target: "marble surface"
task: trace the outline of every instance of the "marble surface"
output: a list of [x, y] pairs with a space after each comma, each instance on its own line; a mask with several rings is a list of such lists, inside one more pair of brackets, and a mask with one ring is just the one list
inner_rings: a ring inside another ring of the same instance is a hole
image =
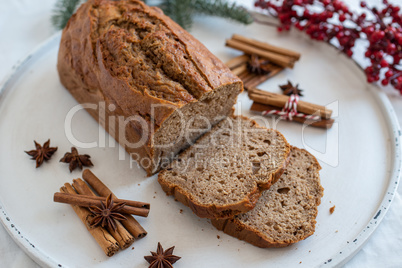
[[[20, 59], [26, 55], [39, 44], [55, 33], [50, 23], [51, 12], [55, 2], [54, 0], [16, 0], [10, 1], [4, 0], [0, 0], [0, 30], [1, 34], [0, 47], [0, 83], [11, 70], [11, 67]], [[402, 267], [402, 259], [399, 255], [402, 250], [402, 188], [400, 185], [398, 191], [395, 197], [393, 203], [384, 220], [366, 244], [361, 250], [345, 267]], [[0, 267], [39, 267], [36, 263], [27, 256], [22, 249], [17, 246], [2, 225], [0, 225]], [[395, 92], [390, 88], [384, 88], [398, 116], [400, 124], [402, 125], [402, 96]], [[357, 6], [357, 1], [351, 0], [347, 2], [352, 6]], [[369, 3], [377, 3], [380, 1], [366, 1]]]

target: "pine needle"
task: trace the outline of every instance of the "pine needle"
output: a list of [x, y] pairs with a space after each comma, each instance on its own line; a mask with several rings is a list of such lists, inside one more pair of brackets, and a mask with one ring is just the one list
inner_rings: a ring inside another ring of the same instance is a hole
[[67, 23], [70, 17], [73, 15], [77, 8], [81, 0], [58, 0], [53, 11], [54, 14], [52, 15], [51, 19], [52, 23], [56, 29], [63, 29]]
[[245, 24], [249, 24], [253, 22], [253, 18], [247, 11], [245, 8], [238, 6], [234, 3], [229, 3], [225, 1], [221, 0], [194, 0], [194, 9], [197, 13], [225, 18], [231, 19], [239, 22]]
[[192, 2], [194, 2], [194, 0], [165, 0], [160, 6], [164, 13], [181, 26], [186, 29], [187, 29], [191, 28], [193, 20], [192, 21], [193, 11], [193, 6]]

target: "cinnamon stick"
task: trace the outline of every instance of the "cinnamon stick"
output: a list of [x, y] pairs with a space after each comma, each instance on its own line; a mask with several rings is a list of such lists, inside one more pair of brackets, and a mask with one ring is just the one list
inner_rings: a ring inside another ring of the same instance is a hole
[[[117, 198], [109, 188], [92, 173], [89, 169], [85, 169], [83, 172], [82, 176], [85, 181], [101, 196], [105, 197], [112, 193], [112, 198]], [[136, 239], [141, 238], [146, 236], [147, 234], [146, 230], [142, 227], [134, 217], [130, 215], [125, 215], [128, 219], [122, 222], [123, 225]]]
[[[259, 89], [251, 88], [249, 91], [249, 97], [256, 102], [263, 104], [272, 106], [280, 108], [283, 108], [285, 104], [288, 100], [289, 96], [274, 93], [260, 90]], [[310, 103], [303, 101], [299, 101], [297, 106], [297, 110], [302, 113], [312, 115], [318, 111], [320, 116], [325, 119], [330, 119], [333, 111], [323, 106]]]
[[[124, 227], [120, 221], [115, 221], [116, 226], [116, 230], [115, 230], [110, 226], [108, 225], [107, 229], [111, 235], [115, 238], [119, 245], [121, 249], [129, 248], [127, 247], [131, 246], [135, 239], [134, 238]], [[91, 196], [97, 196], [84, 181], [80, 179], [74, 179], [72, 184], [73, 186], [79, 194]]]
[[230, 60], [225, 64], [228, 68], [232, 70], [233, 69], [241, 65], [245, 64], [249, 60], [249, 56], [244, 54], [239, 56], [238, 56]]
[[249, 75], [249, 71], [247, 70], [246, 70], [237, 76], [243, 81], [244, 78], [248, 75]]
[[[89, 207], [94, 206], [101, 207], [101, 201], [106, 201], [106, 197], [98, 197], [79, 195], [64, 193], [54, 193], [54, 202], [64, 203], [81, 206], [85, 207]], [[132, 214], [138, 216], [147, 217], [149, 213], [149, 209], [141, 207], [142, 208], [125, 205], [121, 210], [122, 213]], [[113, 200], [117, 203], [122, 203], [127, 200], [115, 199]]]
[[[149, 210], [150, 208], [150, 204], [148, 203], [137, 201], [121, 199], [113, 198], [114, 202], [117, 203], [126, 203], [126, 206], [137, 208], [143, 208]], [[83, 194], [79, 197], [82, 198], [87, 199], [95, 201], [104, 201], [107, 199], [104, 197], [93, 195], [87, 195]], [[81, 186], [76, 186], [79, 187]]]
[[262, 75], [257, 76], [252, 79], [251, 79], [245, 83], [244, 82], [244, 86], [248, 91], [248, 89], [252, 89], [264, 82], [270, 78], [274, 76], [282, 70], [284, 69], [280, 67], [274, 67], [268, 74]]
[[[107, 256], [111, 257], [119, 250], [119, 246], [117, 242], [109, 232], [105, 228], [99, 227], [92, 228], [88, 225], [92, 218], [92, 213], [88, 209], [75, 205], [71, 205], [77, 215], [81, 220], [84, 224], [89, 232], [91, 234]], [[73, 188], [70, 184], [65, 184], [65, 186], [61, 187], [60, 190], [62, 193], [77, 194]]]
[[242, 79], [243, 83], [245, 84], [249, 81], [257, 77], [258, 77], [260, 76], [254, 73], [248, 72]]
[[[316, 127], [323, 128], [327, 128], [327, 129], [331, 128], [334, 122], [334, 119], [325, 119], [321, 118], [320, 120], [316, 121], [314, 120], [297, 117], [293, 117], [292, 120], [296, 122], [302, 123], [306, 123], [309, 125]], [[253, 102], [252, 106], [251, 106], [250, 110], [260, 112], [275, 110], [278, 110], [278, 108], [273, 106]]]
[[233, 40], [236, 40], [253, 46], [264, 50], [273, 52], [279, 54], [295, 58], [296, 60], [300, 60], [301, 54], [297, 52], [280, 47], [274, 46], [267, 43], [256, 40], [249, 38], [236, 34], [235, 33], [232, 37]]
[[261, 49], [249, 44], [241, 42], [237, 40], [229, 39], [230, 40], [226, 40], [226, 46], [239, 50], [240, 50], [248, 54], [255, 54], [272, 62], [275, 63], [280, 66], [285, 67], [293, 68], [294, 64], [295, 58], [290, 57], [271, 52]]
[[231, 70], [233, 74], [238, 75], [239, 75], [245, 71], [247, 70], [247, 63], [245, 63]]

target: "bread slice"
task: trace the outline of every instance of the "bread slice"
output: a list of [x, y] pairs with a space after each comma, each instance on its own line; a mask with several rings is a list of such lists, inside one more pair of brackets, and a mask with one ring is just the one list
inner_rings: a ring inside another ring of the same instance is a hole
[[216, 219], [212, 220], [212, 224], [217, 228], [232, 236], [233, 236], [259, 247], [283, 247], [297, 242], [306, 238], [314, 233], [317, 213], [317, 208], [321, 201], [323, 194], [323, 189], [320, 183], [319, 171], [321, 168], [314, 156], [302, 149], [292, 147], [290, 154], [290, 160], [288, 165], [282, 176], [279, 179], [269, 190], [264, 192], [258, 201], [254, 209], [246, 213], [238, 215], [231, 219], [223, 220]]
[[213, 125], [217, 123], [225, 117], [232, 115], [232, 107], [236, 102], [237, 96], [243, 89], [241, 80], [202, 44], [168, 17], [158, 8], [145, 5], [143, 1], [131, 0], [110, 1], [106, 0], [87, 0], [70, 19], [62, 34], [57, 65], [60, 81], [79, 103], [85, 104], [87, 110], [150, 175], [157, 172], [162, 166], [170, 162], [177, 153], [190, 145]]
[[209, 132], [203, 136], [192, 146], [179, 155], [166, 170], [160, 172], [158, 180], [165, 192], [169, 195], [174, 195], [177, 200], [190, 207], [197, 216], [204, 218], [230, 218], [237, 214], [247, 212], [254, 207], [263, 190], [267, 189], [280, 177], [286, 164], [290, 147], [283, 135], [276, 130], [259, 127], [256, 122], [244, 117], [229, 117], [219, 123]]

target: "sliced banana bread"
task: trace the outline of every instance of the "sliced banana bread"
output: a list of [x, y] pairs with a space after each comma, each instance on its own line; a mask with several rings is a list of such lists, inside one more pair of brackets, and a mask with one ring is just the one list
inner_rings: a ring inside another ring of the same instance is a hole
[[314, 233], [317, 213], [317, 208], [321, 201], [323, 194], [323, 189], [320, 183], [319, 171], [321, 168], [314, 156], [304, 150], [292, 147], [290, 154], [290, 160], [283, 174], [279, 179], [269, 190], [264, 192], [258, 201], [254, 209], [248, 212], [236, 216], [232, 219], [222, 220], [217, 219], [212, 220], [212, 224], [219, 229], [230, 235], [238, 238], [259, 247], [284, 247], [304, 239]]
[[276, 130], [259, 127], [256, 122], [243, 117], [229, 117], [219, 123], [209, 132], [200, 138], [194, 145], [183, 152], [170, 164], [167, 169], [160, 172], [158, 180], [165, 192], [169, 195], [174, 195], [177, 200], [190, 207], [197, 216], [205, 218], [230, 218], [235, 215], [249, 211], [254, 207], [263, 190], [267, 189], [280, 177], [287, 162], [290, 147], [283, 135]]

